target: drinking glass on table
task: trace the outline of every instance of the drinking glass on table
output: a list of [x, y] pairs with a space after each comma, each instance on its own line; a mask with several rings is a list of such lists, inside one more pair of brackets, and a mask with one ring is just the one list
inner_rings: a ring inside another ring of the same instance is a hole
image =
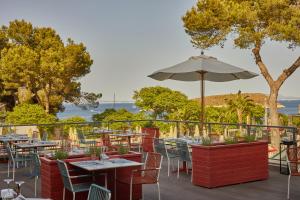
[[11, 190], [10, 187], [10, 183], [13, 182], [13, 179], [6, 179], [2, 180], [7, 184], [7, 191], [6, 198], [3, 198], [6, 199], [7, 198], [8, 200], [11, 196], [13, 198], [12, 188]]
[[110, 158], [104, 153], [101, 153], [100, 155], [100, 159], [103, 163], [104, 162]]

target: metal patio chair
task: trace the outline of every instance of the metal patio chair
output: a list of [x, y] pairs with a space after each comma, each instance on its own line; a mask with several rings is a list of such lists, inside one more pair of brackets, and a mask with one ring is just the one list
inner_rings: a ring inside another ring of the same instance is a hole
[[157, 184], [158, 192], [158, 199], [160, 200], [160, 195], [159, 178], [161, 167], [163, 157], [160, 153], [149, 152], [147, 154], [144, 166], [144, 169], [138, 170], [133, 170], [131, 176], [131, 177], [120, 179], [117, 181], [125, 184], [129, 184], [130, 188], [130, 200], [132, 200], [133, 186], [133, 185], [148, 184]]
[[40, 170], [41, 164], [40, 159], [38, 153], [31, 153], [33, 164], [33, 168], [32, 175], [34, 176], [35, 180], [35, 197], [37, 197], [37, 183], [38, 179], [40, 176]]
[[110, 200], [111, 198], [111, 192], [107, 189], [95, 184], [92, 184], [90, 187], [88, 195], [88, 200]]
[[[154, 138], [154, 149], [156, 153], [159, 153], [165, 157], [163, 158], [167, 158], [168, 170], [168, 177], [170, 173], [170, 163], [171, 159], [178, 159], [177, 149], [168, 149], [165, 143], [165, 141], [164, 139]], [[172, 166], [173, 168], [173, 165]]]
[[80, 145], [81, 144], [89, 146], [96, 146], [96, 143], [98, 143], [94, 140], [87, 140], [84, 135], [81, 129], [77, 129], [76, 132], [77, 132], [77, 136], [79, 141], [79, 147]]
[[8, 157], [8, 178], [10, 175], [10, 168], [12, 165], [13, 171], [12, 169], [13, 177], [13, 181], [15, 177], [15, 169], [17, 166], [17, 169], [20, 162], [25, 162], [25, 166], [26, 166], [27, 161], [31, 161], [31, 158], [27, 156], [22, 156], [18, 155], [16, 151], [13, 151], [8, 143], [6, 145], [6, 150]]
[[[76, 179], [84, 178], [89, 177], [93, 178], [93, 176], [86, 174], [82, 175], [70, 176], [69, 171], [65, 162], [61, 160], [57, 160], [58, 167], [61, 175], [64, 186], [63, 191], [63, 200], [65, 200], [65, 189], [69, 190], [73, 195], [73, 200], [75, 200], [76, 196], [76, 193], [81, 192], [85, 192], [89, 191], [92, 182], [88, 182], [80, 183], [73, 184], [71, 180]], [[97, 176], [100, 175], [104, 175], [105, 177], [105, 184], [107, 183], [107, 174], [105, 173], [101, 173], [103, 174], [97, 174]], [[107, 186], [107, 185], [104, 186], [108, 187]]]
[[290, 180], [292, 176], [300, 176], [300, 170], [299, 172], [300, 166], [300, 147], [293, 147], [289, 146], [286, 151], [287, 155], [287, 161], [289, 170], [288, 183], [287, 199], [290, 199]]
[[[188, 175], [188, 169], [189, 171], [188, 165], [189, 167], [188, 163], [190, 163], [192, 167], [192, 157], [190, 152], [189, 149], [188, 143], [185, 141], [183, 141], [179, 139], [176, 141], [176, 145], [178, 153], [179, 159], [178, 158], [178, 163], [177, 178], [179, 178], [180, 165], [180, 161], [186, 163], [186, 171]], [[192, 172], [193, 174], [193, 169]]]

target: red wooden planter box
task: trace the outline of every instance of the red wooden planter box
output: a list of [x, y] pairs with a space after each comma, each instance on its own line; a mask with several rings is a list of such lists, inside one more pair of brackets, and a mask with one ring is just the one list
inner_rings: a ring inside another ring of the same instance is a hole
[[[63, 185], [62, 180], [57, 164], [56, 160], [53, 160], [43, 157], [41, 159], [41, 192], [43, 198], [50, 198], [53, 200], [63, 200]], [[116, 152], [108, 152], [109, 158], [123, 158], [134, 161], [142, 162], [142, 154], [134, 152], [129, 152], [128, 154], [120, 155]], [[117, 182], [117, 200], [129, 200], [129, 185], [123, 184]], [[106, 172], [108, 180], [108, 188], [112, 194], [112, 199], [114, 199], [114, 169], [98, 172]], [[133, 169], [138, 169], [141, 167], [129, 167], [125, 168], [121, 168], [116, 170], [117, 177], [130, 176]], [[133, 200], [141, 199], [142, 195], [142, 189], [141, 185], [137, 185], [133, 187]], [[71, 157], [64, 160], [66, 163], [78, 161], [89, 160], [92, 158], [86, 156], [84, 157]], [[76, 200], [87, 200], [87, 192], [76, 193]], [[104, 187], [104, 180], [103, 176], [96, 177], [96, 183]], [[72, 193], [66, 190], [66, 200], [72, 200]], [[68, 165], [68, 169], [72, 169], [72, 166]], [[87, 179], [82, 179], [83, 183], [87, 181]], [[86, 171], [82, 171], [83, 173], [87, 173]]]
[[154, 152], [153, 145], [153, 139], [154, 137], [159, 138], [160, 133], [159, 132], [159, 128], [142, 128], [142, 133], [146, 133], [147, 134], [143, 139], [142, 146], [143, 152]]
[[[116, 152], [109, 152], [107, 153], [110, 158], [122, 158], [138, 162], [142, 162], [142, 154], [137, 152], [129, 152], [126, 154], [121, 155]], [[124, 184], [117, 181], [117, 200], [129, 200], [130, 196], [130, 185], [128, 184]], [[119, 178], [126, 177], [130, 177], [133, 169], [141, 169], [140, 165], [139, 167], [133, 167], [121, 168], [117, 169], [116, 174], [117, 172], [117, 179]], [[133, 200], [137, 200], [142, 198], [142, 185], [134, 185], [133, 190]], [[110, 199], [114, 199], [114, 195], [112, 192], [112, 198]], [[114, 171], [111, 172], [114, 173]]]
[[192, 154], [193, 176], [193, 184], [205, 187], [210, 188], [241, 183], [259, 180], [264, 180], [268, 178], [268, 141], [258, 141], [256, 142], [247, 143], [229, 144], [223, 145], [221, 144], [212, 146], [192, 145]]
[[[62, 200], [63, 198], [63, 184], [61, 176], [58, 168], [57, 161], [44, 157], [40, 157], [41, 163], [41, 196], [44, 198], [50, 198], [53, 200]], [[72, 156], [67, 159], [64, 160], [66, 163], [78, 161], [89, 160], [92, 158], [85, 156], [80, 157], [76, 156]], [[76, 200], [86, 200], [87, 198], [87, 193], [80, 192], [82, 193], [76, 193]], [[66, 200], [72, 200], [72, 193], [66, 190]], [[73, 168], [72, 167], [68, 165], [69, 168]], [[82, 180], [85, 181], [87, 180]]]

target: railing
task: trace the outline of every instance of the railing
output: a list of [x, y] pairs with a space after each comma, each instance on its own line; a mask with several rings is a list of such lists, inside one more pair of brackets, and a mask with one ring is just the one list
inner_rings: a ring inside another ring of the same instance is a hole
[[[194, 136], [199, 137], [203, 134], [209, 137], [218, 137], [218, 133], [227, 134], [227, 137], [238, 136], [241, 134], [246, 134], [250, 135], [255, 134], [256, 137], [266, 139], [270, 142], [271, 132], [276, 129], [280, 135], [280, 138], [286, 137], [296, 143], [297, 143], [298, 128], [290, 126], [273, 126], [259, 125], [245, 124], [223, 123], [203, 123], [204, 129], [205, 131], [197, 134], [197, 129], [202, 125], [200, 121], [190, 121], [168, 120], [121, 120], [119, 121], [112, 121], [90, 122], [77, 122], [65, 123], [43, 124], [20, 124], [16, 125], [12, 124], [4, 124], [0, 125], [3, 134], [18, 131], [16, 132], [26, 131], [27, 134], [31, 135], [35, 131], [41, 133], [46, 132], [54, 139], [64, 139], [68, 133], [70, 128], [74, 128], [85, 127], [89, 128], [91, 134], [93, 126], [94, 127], [110, 129], [135, 129], [144, 125], [150, 121], [161, 128], [162, 136], [169, 137], [171, 132], [169, 130], [172, 126], [176, 131], [176, 137], [184, 136]], [[278, 160], [278, 151], [270, 155], [270, 160]]]

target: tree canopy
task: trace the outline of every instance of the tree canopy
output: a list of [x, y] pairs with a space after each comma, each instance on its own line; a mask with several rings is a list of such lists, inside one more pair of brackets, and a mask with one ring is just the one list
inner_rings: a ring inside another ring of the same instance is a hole
[[182, 93], [178, 91], [174, 91], [168, 88], [157, 86], [155, 87], [146, 87], [134, 92], [134, 94], [133, 98], [135, 101], [136, 106], [137, 106], [145, 111], [151, 112], [152, 114], [153, 119], [156, 119], [158, 117], [163, 118], [167, 115], [171, 113], [176, 111], [188, 101], [187, 96]]
[[[283, 83], [294, 73], [296, 69], [300, 67], [300, 56], [276, 78], [271, 75], [261, 55], [261, 49], [265, 42], [270, 41], [275, 41], [287, 44], [288, 48], [297, 48], [300, 44], [300, 4], [299, 0], [212, 0], [198, 0], [197, 5], [188, 10], [182, 18], [185, 30], [191, 37], [191, 41], [196, 48], [206, 49], [218, 45], [223, 46], [225, 41], [229, 38], [233, 39], [235, 46], [242, 49], [251, 49], [256, 63], [269, 86], [270, 90], [269, 99], [271, 125], [279, 125], [279, 121], [277, 109], [277, 101], [279, 90]], [[279, 146], [279, 132], [272, 137], [272, 142], [275, 146]]]
[[[76, 43], [69, 38], [65, 44], [55, 30], [49, 27], [33, 27], [31, 23], [23, 20], [10, 21], [9, 27], [2, 26], [0, 30], [0, 62], [1, 100], [9, 104], [14, 104], [18, 99], [17, 93], [19, 88], [24, 88], [30, 92], [33, 103], [38, 103], [43, 106], [48, 113], [55, 113], [62, 109], [62, 101], [74, 102], [82, 97], [80, 86], [78, 79], [82, 77], [90, 72], [90, 67], [93, 62], [83, 43]], [[92, 97], [84, 93], [87, 98]], [[11, 95], [14, 98], [6, 98]]]
[[11, 124], [51, 124], [56, 122], [57, 118], [53, 115], [46, 113], [42, 106], [35, 104], [20, 104], [16, 106], [15, 106], [12, 112], [8, 112], [6, 119], [6, 123]]

